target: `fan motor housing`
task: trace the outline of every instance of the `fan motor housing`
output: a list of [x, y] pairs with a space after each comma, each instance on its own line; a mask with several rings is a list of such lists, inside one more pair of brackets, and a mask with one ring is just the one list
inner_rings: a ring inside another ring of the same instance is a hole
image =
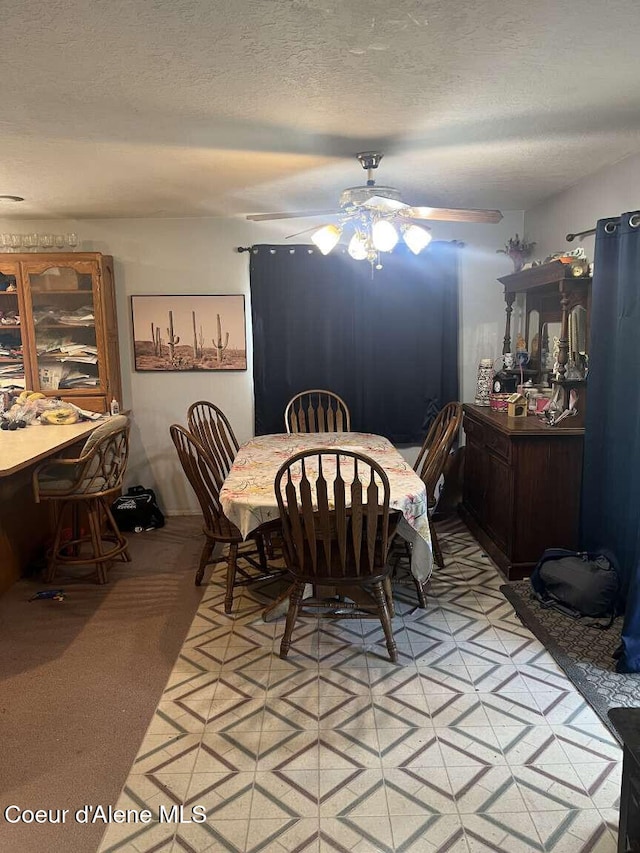
[[359, 205], [365, 202], [373, 196], [378, 196], [391, 199], [398, 201], [402, 201], [400, 191], [392, 187], [378, 186], [368, 186], [364, 185], [347, 188], [342, 191], [339, 200], [340, 207], [347, 207], [353, 205]]

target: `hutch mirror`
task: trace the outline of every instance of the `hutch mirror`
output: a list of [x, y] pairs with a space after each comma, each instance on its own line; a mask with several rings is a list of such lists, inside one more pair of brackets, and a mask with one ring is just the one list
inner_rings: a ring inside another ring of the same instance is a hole
[[[588, 340], [591, 278], [582, 274], [582, 268], [558, 261], [554, 261], [499, 278], [503, 285], [506, 305], [506, 319], [503, 354], [525, 350], [529, 359], [523, 370], [524, 378], [536, 384], [548, 385], [558, 382], [584, 380], [588, 362]], [[512, 372], [520, 373], [516, 367]]]

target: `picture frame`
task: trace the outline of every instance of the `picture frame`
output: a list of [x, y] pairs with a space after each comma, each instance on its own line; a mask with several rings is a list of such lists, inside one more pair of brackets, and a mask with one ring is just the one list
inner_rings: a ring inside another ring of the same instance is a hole
[[142, 295], [131, 296], [132, 328], [134, 347], [134, 369], [139, 372], [232, 371], [247, 370], [245, 299], [243, 294]]

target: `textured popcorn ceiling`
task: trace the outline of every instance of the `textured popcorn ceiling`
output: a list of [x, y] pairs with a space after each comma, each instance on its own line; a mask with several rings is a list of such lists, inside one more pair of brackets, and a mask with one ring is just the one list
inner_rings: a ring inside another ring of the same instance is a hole
[[341, 188], [362, 182], [364, 174], [353, 156], [358, 150], [381, 149], [385, 154], [378, 181], [400, 187], [406, 201], [417, 204], [524, 209], [596, 170], [640, 149], [640, 3], [636, 0], [425, 0], [91, 0], [25, 0], [0, 6], [2, 26], [0, 124], [0, 192], [24, 195], [28, 201], [0, 211], [27, 216], [199, 216], [334, 206]]

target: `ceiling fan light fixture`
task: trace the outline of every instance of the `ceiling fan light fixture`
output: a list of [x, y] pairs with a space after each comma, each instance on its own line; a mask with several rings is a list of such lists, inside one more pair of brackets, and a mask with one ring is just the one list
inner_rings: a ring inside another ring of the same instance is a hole
[[335, 217], [339, 225], [329, 224], [319, 227], [310, 227], [289, 236], [293, 237], [312, 234], [310, 238], [323, 255], [328, 255], [340, 241], [344, 231], [353, 235], [348, 244], [348, 254], [355, 260], [369, 260], [372, 269], [381, 269], [380, 252], [392, 252], [401, 236], [412, 253], [417, 255], [428, 246], [432, 238], [429, 227], [414, 225], [413, 221], [430, 220], [478, 223], [499, 223], [503, 217], [500, 211], [487, 209], [438, 208], [408, 205], [397, 188], [376, 184], [374, 176], [383, 155], [376, 150], [358, 153], [356, 157], [367, 174], [366, 184], [344, 188], [340, 196], [338, 209], [256, 214], [247, 214], [247, 220], [256, 221], [311, 217]]
[[426, 228], [415, 225], [408, 225], [403, 228], [403, 240], [413, 254], [417, 255], [428, 246], [432, 239], [432, 235]]
[[310, 238], [323, 255], [329, 254], [339, 241], [343, 230], [334, 224], [330, 224], [322, 227], [313, 233]]
[[356, 232], [351, 239], [348, 246], [348, 252], [351, 257], [356, 260], [365, 260], [368, 256], [368, 248], [366, 238], [360, 232]]
[[391, 252], [400, 238], [396, 229], [388, 220], [382, 219], [375, 221], [371, 229], [371, 236], [373, 245], [377, 251], [387, 252]]

